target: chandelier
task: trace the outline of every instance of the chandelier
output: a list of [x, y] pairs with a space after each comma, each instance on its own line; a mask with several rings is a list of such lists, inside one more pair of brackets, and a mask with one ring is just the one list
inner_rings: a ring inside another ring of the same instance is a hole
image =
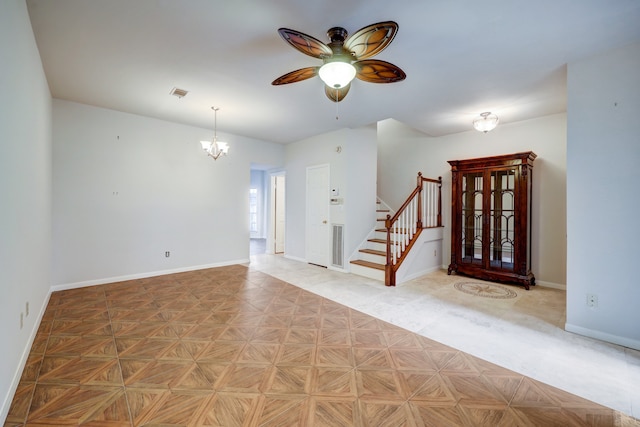
[[212, 141], [200, 141], [202, 148], [207, 154], [209, 156], [216, 160], [222, 155], [226, 155], [229, 148], [227, 142], [217, 141], [217, 113], [220, 108], [218, 107], [210, 107], [214, 112], [214, 136]]

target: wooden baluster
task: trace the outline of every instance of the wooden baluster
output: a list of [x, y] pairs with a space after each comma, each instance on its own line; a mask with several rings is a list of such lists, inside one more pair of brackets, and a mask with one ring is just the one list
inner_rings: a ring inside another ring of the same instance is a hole
[[387, 214], [385, 222], [385, 227], [387, 232], [386, 251], [385, 277], [385, 283], [387, 286], [391, 286], [392, 278], [392, 267], [391, 244], [391, 226], [392, 228], [391, 219], [391, 215]]
[[425, 194], [423, 198], [425, 207], [424, 211], [423, 228], [431, 226], [431, 196], [432, 198], [431, 190], [431, 186], [429, 182], [425, 181], [423, 185], [423, 191]]
[[426, 218], [427, 223], [424, 228], [433, 226], [433, 221], [435, 213], [433, 208], [434, 204], [433, 205], [434, 199], [433, 184], [430, 180], [427, 184], [426, 190], [428, 194], [428, 202], [427, 206], [428, 212]]
[[[422, 186], [422, 187], [424, 195], [423, 194], [421, 205], [422, 209], [421, 214], [422, 225], [423, 227], [428, 226], [429, 204], [429, 194], [428, 187], [424, 186], [428, 183], [424, 182], [423, 181]], [[425, 189], [427, 190], [425, 193]]]
[[[397, 221], [398, 227], [401, 231], [402, 229], [402, 216], [404, 215], [404, 211], [402, 211], [398, 217]], [[396, 246], [396, 250], [398, 250], [402, 245], [402, 239], [404, 239], [404, 235], [398, 237], [398, 246]]]
[[421, 228], [423, 227], [421, 205], [422, 205], [421, 201], [423, 184], [422, 173], [418, 171], [417, 186], [418, 190], [417, 199], [418, 204], [417, 209], [418, 207], [418, 213], [417, 211], [418, 216], [416, 226], [417, 228]]
[[406, 245], [406, 241], [408, 237], [407, 235], [408, 227], [408, 211], [406, 208], [402, 216], [402, 230], [404, 230], [402, 241], [402, 245], [400, 249], [399, 254], [400, 255], [404, 252]]
[[392, 249], [393, 247], [392, 267], [396, 264], [397, 260], [397, 252], [400, 242], [399, 243], [398, 232], [398, 221], [396, 220], [393, 225], [393, 236], [394, 242]]
[[415, 225], [415, 219], [414, 215], [415, 205], [415, 199], [413, 199], [410, 205], [410, 209], [408, 212], [408, 217], [409, 235], [407, 236], [407, 240], [410, 240], [413, 235], [414, 235]]
[[431, 211], [430, 218], [430, 226], [432, 227], [437, 226], [437, 203], [436, 188], [436, 184], [432, 183], [430, 183], [431, 202], [430, 213]]
[[442, 227], [442, 178], [440, 175], [438, 178], [438, 227]]

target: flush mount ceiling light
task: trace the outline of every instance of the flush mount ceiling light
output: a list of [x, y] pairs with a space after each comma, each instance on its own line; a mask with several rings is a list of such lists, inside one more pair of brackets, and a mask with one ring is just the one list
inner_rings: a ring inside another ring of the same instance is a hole
[[221, 108], [217, 107], [210, 107], [214, 112], [214, 136], [212, 141], [200, 141], [202, 148], [207, 154], [209, 156], [216, 160], [222, 155], [226, 155], [228, 152], [228, 144], [217, 140], [217, 111]]
[[481, 132], [486, 133], [490, 131], [496, 127], [499, 121], [499, 119], [497, 115], [490, 112], [483, 112], [473, 121], [473, 125], [476, 130]]

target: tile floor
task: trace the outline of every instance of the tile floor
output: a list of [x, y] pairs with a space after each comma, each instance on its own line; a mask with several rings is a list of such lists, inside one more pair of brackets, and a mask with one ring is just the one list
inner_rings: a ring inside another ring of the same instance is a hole
[[[366, 426], [497, 425], [554, 426], [630, 426], [639, 424], [621, 412], [589, 401], [424, 336], [426, 332], [438, 333], [501, 353], [500, 343], [461, 327], [468, 321], [489, 329], [497, 318], [520, 322], [508, 316], [526, 312], [528, 292], [509, 299], [483, 298], [448, 289], [465, 278], [434, 274], [418, 282], [395, 288], [385, 288], [382, 284], [274, 256], [253, 256], [250, 265], [218, 268], [58, 292], [52, 294], [4, 426], [55, 425], [129, 426], [134, 425], [263, 426]], [[562, 316], [535, 309], [523, 323], [554, 325]], [[559, 293], [536, 288], [546, 305], [554, 305]], [[351, 305], [357, 304], [380, 315], [369, 315]], [[451, 294], [447, 300], [424, 291], [428, 286], [432, 293]], [[538, 360], [537, 374], [550, 369]], [[432, 306], [424, 305], [422, 299], [439, 300]], [[612, 378], [602, 377], [606, 389]], [[500, 329], [514, 339], [513, 332]], [[626, 371], [633, 381], [634, 370]], [[505, 362], [522, 358], [510, 356]]]
[[445, 270], [435, 272], [393, 288], [386, 287], [380, 282], [353, 275], [348, 275], [277, 256], [259, 255], [251, 257], [250, 268], [261, 271], [327, 298], [501, 366], [640, 419], [640, 351], [603, 342], [564, 331], [565, 313], [565, 291], [535, 286], [529, 292], [518, 286], [508, 286], [517, 292], [517, 298], [507, 299], [482, 298], [466, 294], [455, 289], [453, 284], [460, 281], [482, 282], [462, 276], [448, 276]]

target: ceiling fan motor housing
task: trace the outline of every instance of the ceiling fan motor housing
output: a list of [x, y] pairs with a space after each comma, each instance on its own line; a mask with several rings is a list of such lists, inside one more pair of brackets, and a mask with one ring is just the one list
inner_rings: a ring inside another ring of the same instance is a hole
[[332, 27], [327, 31], [327, 35], [329, 39], [332, 43], [335, 42], [339, 42], [343, 43], [346, 39], [348, 37], [348, 33], [347, 30], [341, 27]]

